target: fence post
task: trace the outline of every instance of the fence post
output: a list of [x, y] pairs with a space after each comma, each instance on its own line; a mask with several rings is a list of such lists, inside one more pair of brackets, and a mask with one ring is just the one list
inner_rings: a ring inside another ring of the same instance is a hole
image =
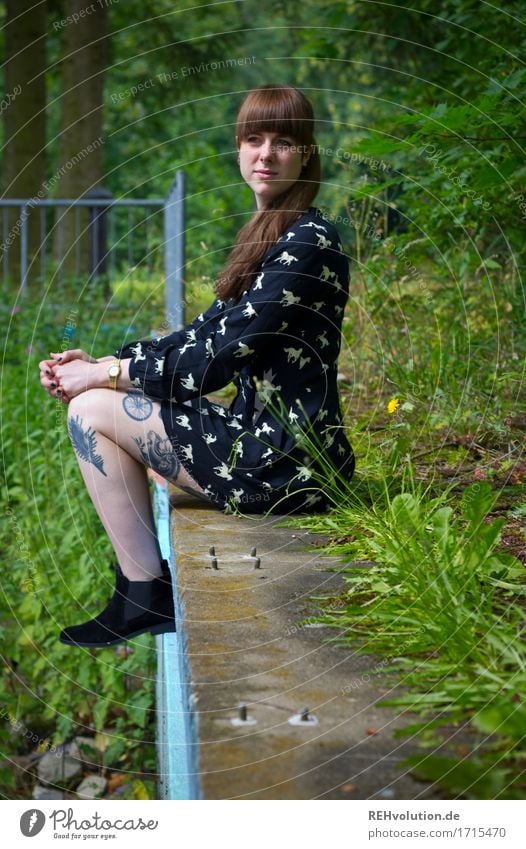
[[27, 295], [28, 258], [28, 212], [29, 206], [26, 204], [20, 208], [20, 252], [20, 292], [23, 296]]
[[183, 171], [178, 170], [165, 203], [164, 216], [165, 271], [166, 275], [165, 298], [167, 320], [169, 325], [170, 332], [181, 329], [185, 322], [185, 302], [184, 279], [185, 253], [185, 175]]
[[98, 206], [88, 207], [89, 211], [89, 273], [90, 277], [98, 277], [106, 273], [107, 269], [107, 210], [113, 199], [113, 194], [101, 185], [97, 185], [84, 193], [83, 199], [101, 199], [108, 200], [108, 206]]

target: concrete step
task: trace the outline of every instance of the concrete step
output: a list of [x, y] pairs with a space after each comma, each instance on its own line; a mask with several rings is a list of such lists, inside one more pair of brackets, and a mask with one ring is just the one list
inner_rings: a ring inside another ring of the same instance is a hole
[[[319, 608], [310, 597], [336, 591], [344, 584], [342, 575], [328, 570], [341, 565], [335, 558], [321, 557], [310, 535], [289, 527], [276, 527], [285, 517], [230, 517], [174, 489], [171, 498], [171, 528], [181, 620], [178, 624], [178, 638], [184, 645], [189, 681], [188, 709], [194, 714], [188, 725], [195, 730], [187, 763], [198, 764], [192, 780], [201, 799], [419, 799], [442, 798], [429, 785], [415, 780], [397, 764], [416, 749], [414, 742], [395, 740], [393, 732], [408, 722], [393, 711], [376, 705], [389, 692], [385, 677], [366, 674], [378, 660], [323, 641], [337, 634], [332, 628], [299, 625], [300, 620], [317, 615]], [[250, 722], [239, 722], [239, 703], [245, 704]], [[314, 721], [291, 720], [306, 708]], [[261, 560], [258, 570], [249, 554], [254, 545]], [[213, 569], [208, 547], [215, 546], [218, 569]]]

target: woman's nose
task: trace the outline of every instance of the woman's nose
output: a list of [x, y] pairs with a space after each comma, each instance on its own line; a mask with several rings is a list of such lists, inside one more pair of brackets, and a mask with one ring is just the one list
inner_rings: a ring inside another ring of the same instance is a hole
[[260, 157], [263, 161], [272, 157], [273, 151], [272, 141], [267, 141], [262, 144], [260, 151]]

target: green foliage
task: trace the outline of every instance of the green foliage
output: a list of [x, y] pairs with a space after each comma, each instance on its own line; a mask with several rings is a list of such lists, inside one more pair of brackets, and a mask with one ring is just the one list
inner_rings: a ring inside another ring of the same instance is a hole
[[[2, 465], [0, 542], [3, 562], [0, 602], [0, 621], [3, 651], [2, 682], [3, 704], [2, 727], [15, 718], [23, 728], [55, 745], [78, 734], [106, 731], [112, 740], [105, 754], [105, 766], [143, 773], [145, 759], [144, 740], [152, 749], [155, 663], [152, 640], [148, 635], [133, 642], [133, 652], [122, 651], [122, 647], [99, 650], [71, 649], [58, 642], [59, 631], [66, 625], [85, 620], [100, 610], [113, 591], [112, 548], [87, 494], [66, 432], [66, 407], [45, 394], [38, 380], [38, 362], [51, 351], [76, 346], [104, 354], [116, 347], [131, 322], [121, 311], [119, 323], [100, 324], [105, 302], [93, 291], [77, 298], [72, 294], [62, 299], [61, 307], [24, 304], [18, 313], [10, 317], [4, 304], [2, 319], [6, 341], [3, 355], [1, 429]], [[4, 758], [26, 753], [30, 743], [24, 732], [6, 734], [2, 728], [0, 741]], [[1, 770], [0, 781], [4, 795], [14, 792], [9, 771]]]
[[[430, 259], [446, 285], [466, 273], [482, 273], [490, 284], [495, 270], [502, 270], [508, 278], [508, 297], [523, 311], [524, 291], [516, 270], [524, 254], [524, 187], [526, 171], [522, 147], [526, 132], [523, 104], [526, 75], [520, 59], [526, 46], [523, 27], [509, 27], [509, 15], [522, 13], [518, 0], [507, 5], [505, 15], [499, 7], [485, 7], [482, 14], [478, 4], [449, 0], [438, 8], [431, 0], [419, 0], [409, 8], [390, 5], [337, 2], [320, 6], [316, 28], [305, 32], [304, 49], [332, 85], [331, 117], [338, 130], [341, 181], [331, 194], [345, 208], [348, 199], [377, 198], [376, 208], [382, 218], [381, 235], [383, 239], [393, 227], [396, 245], [411, 245], [410, 258], [415, 267]], [[386, 207], [397, 212], [386, 227]], [[373, 260], [368, 269], [372, 278], [379, 269]], [[374, 246], [375, 235], [361, 233]], [[349, 52], [346, 33], [350, 34], [353, 49]], [[351, 88], [352, 96], [343, 96]]]
[[419, 776], [438, 781], [450, 792], [461, 792], [469, 798], [520, 798], [524, 791], [519, 764], [524, 763], [524, 710], [517, 696], [526, 685], [526, 654], [521, 638], [526, 631], [524, 565], [513, 556], [498, 550], [504, 519], [487, 520], [487, 515], [494, 507], [497, 496], [487, 483], [475, 483], [465, 489], [460, 502], [460, 515], [455, 516], [450, 493], [431, 498], [419, 485], [391, 497], [388, 491], [381, 503], [345, 507], [332, 515], [332, 529], [326, 519], [327, 530], [353, 528], [353, 536], [340, 545], [338, 553], [354, 564], [344, 570], [346, 590], [335, 606], [324, 598], [325, 613], [317, 620], [340, 631], [334, 641], [362, 653], [375, 653], [385, 659], [374, 672], [396, 673], [404, 687], [401, 693], [381, 703], [423, 715], [425, 722], [409, 724], [399, 735], [420, 734], [431, 722], [434, 728], [471, 719], [474, 729], [490, 737], [491, 743], [466, 763], [418, 755], [405, 761]]

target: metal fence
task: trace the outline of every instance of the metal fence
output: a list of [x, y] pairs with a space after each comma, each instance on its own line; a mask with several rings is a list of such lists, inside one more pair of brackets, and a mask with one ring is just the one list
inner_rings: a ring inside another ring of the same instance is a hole
[[[29, 271], [32, 263], [37, 263], [39, 280], [44, 286], [51, 271], [60, 281], [63, 277], [64, 243], [64, 214], [57, 216], [57, 210], [74, 210], [73, 238], [69, 240], [73, 246], [74, 274], [83, 276], [80, 247], [85, 232], [88, 243], [89, 275], [95, 280], [109, 278], [125, 269], [143, 266], [147, 272], [164, 270], [166, 322], [170, 330], [179, 330], [185, 322], [185, 174], [178, 170], [166, 199], [135, 199], [117, 200], [102, 189], [82, 199], [0, 199], [2, 222], [2, 241], [0, 259], [4, 283], [12, 276], [9, 263], [15, 249], [20, 251], [18, 267], [20, 294], [30, 295]], [[197, 767], [193, 760], [196, 749], [193, 713], [188, 704], [188, 670], [183, 638], [176, 633], [156, 637], [159, 661], [156, 686], [157, 706], [157, 742], [161, 799], [195, 799], [200, 795], [196, 783]], [[174, 564], [170, 535], [168, 486], [156, 483], [154, 489], [154, 510], [160, 544], [164, 557]], [[29, 256], [29, 216], [32, 208], [38, 209], [38, 248], [36, 254]], [[82, 231], [81, 209], [88, 209], [87, 224]], [[9, 208], [19, 211], [13, 216], [9, 216]], [[176, 606], [180, 617], [180, 601], [176, 598]], [[15, 224], [10, 228], [10, 217], [16, 218]]]
[[[73, 275], [80, 277], [87, 273], [93, 281], [104, 276], [110, 280], [127, 269], [144, 268], [147, 274], [164, 270], [166, 278], [166, 306], [167, 322], [173, 331], [184, 325], [185, 201], [185, 172], [178, 171], [167, 197], [163, 199], [114, 199], [110, 192], [100, 187], [85, 194], [82, 199], [0, 198], [2, 221], [2, 238], [0, 260], [4, 284], [13, 276], [13, 254], [19, 251], [16, 267], [21, 295], [28, 295], [30, 270], [43, 287], [50, 271], [60, 283], [64, 277], [65, 258], [68, 254]], [[29, 221], [32, 208], [38, 211], [38, 245], [31, 258], [29, 254]], [[65, 224], [66, 214], [72, 211], [74, 215], [72, 224], [73, 235], [66, 253]], [[82, 269], [82, 246], [87, 240], [88, 268]], [[87, 210], [87, 221], [82, 221], [82, 210]], [[11, 221], [10, 209], [15, 210], [14, 225]]]

